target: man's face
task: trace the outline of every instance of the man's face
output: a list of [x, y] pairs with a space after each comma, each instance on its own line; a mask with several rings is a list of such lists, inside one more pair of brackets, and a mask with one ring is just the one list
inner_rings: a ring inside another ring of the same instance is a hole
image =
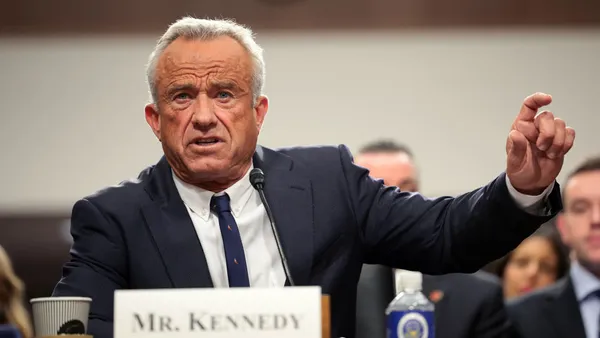
[[369, 169], [371, 178], [383, 179], [385, 184], [389, 186], [397, 186], [403, 191], [417, 192], [419, 188], [417, 177], [417, 171], [413, 162], [408, 154], [401, 152], [394, 152], [392, 153], [382, 152], [376, 153], [359, 154], [355, 159], [356, 164]]
[[573, 253], [578, 261], [589, 269], [600, 274], [600, 170], [578, 173], [571, 178], [565, 187], [564, 194], [564, 210], [558, 219], [558, 225], [563, 241], [571, 248]]
[[147, 121], [162, 144], [165, 155], [178, 177], [191, 184], [205, 185], [212, 182], [216, 190], [220, 190], [242, 177], [249, 167], [251, 158], [255, 150], [258, 136], [268, 108], [267, 97], [260, 97], [253, 103], [251, 83], [253, 69], [251, 57], [239, 43], [230, 37], [220, 37], [209, 41], [191, 40], [180, 38], [171, 43], [160, 57], [157, 67], [156, 77], [158, 102], [156, 106], [152, 104], [147, 105], [145, 111]]

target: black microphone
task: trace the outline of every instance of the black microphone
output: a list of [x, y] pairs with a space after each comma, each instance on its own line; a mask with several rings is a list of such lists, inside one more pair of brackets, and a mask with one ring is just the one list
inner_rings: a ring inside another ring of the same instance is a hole
[[287, 259], [283, 251], [278, 232], [276, 228], [274, 218], [271, 211], [270, 207], [266, 199], [264, 192], [265, 176], [263, 172], [260, 168], [255, 168], [250, 171], [249, 179], [252, 186], [257, 190], [259, 194], [268, 216], [270, 224], [277, 246], [279, 254], [283, 264], [284, 272], [291, 286], [296, 286], [292, 278], [291, 273], [288, 266]]

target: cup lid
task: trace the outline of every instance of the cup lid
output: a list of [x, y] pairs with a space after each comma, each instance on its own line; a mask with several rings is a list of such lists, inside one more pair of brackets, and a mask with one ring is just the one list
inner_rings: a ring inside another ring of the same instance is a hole
[[30, 300], [30, 303], [45, 302], [51, 302], [70, 301], [80, 301], [91, 302], [92, 300], [91, 298], [87, 297], [60, 297], [56, 296], [58, 297], [48, 297], [34, 298]]

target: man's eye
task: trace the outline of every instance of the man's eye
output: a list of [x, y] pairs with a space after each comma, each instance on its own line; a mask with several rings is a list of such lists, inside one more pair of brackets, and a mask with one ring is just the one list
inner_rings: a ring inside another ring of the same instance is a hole
[[220, 99], [227, 99], [233, 96], [228, 92], [227, 92], [222, 91], [218, 93], [217, 96]]
[[174, 99], [177, 100], [185, 100], [190, 98], [190, 95], [186, 93], [179, 93], [181, 94], [177, 94]]

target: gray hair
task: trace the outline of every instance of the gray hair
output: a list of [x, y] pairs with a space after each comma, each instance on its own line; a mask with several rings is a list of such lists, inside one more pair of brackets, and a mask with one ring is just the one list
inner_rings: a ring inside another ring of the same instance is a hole
[[165, 49], [173, 42], [181, 36], [187, 39], [210, 40], [223, 36], [228, 36], [236, 40], [251, 55], [253, 62], [253, 73], [251, 79], [251, 87], [254, 103], [262, 93], [265, 80], [265, 65], [263, 57], [263, 49], [258, 45], [254, 39], [254, 33], [248, 28], [236, 23], [232, 20], [223, 20], [201, 19], [190, 17], [184, 17], [171, 24], [167, 30], [158, 41], [153, 51], [150, 55], [146, 70], [147, 80], [152, 101], [156, 104], [158, 100], [156, 77], [158, 61]]

